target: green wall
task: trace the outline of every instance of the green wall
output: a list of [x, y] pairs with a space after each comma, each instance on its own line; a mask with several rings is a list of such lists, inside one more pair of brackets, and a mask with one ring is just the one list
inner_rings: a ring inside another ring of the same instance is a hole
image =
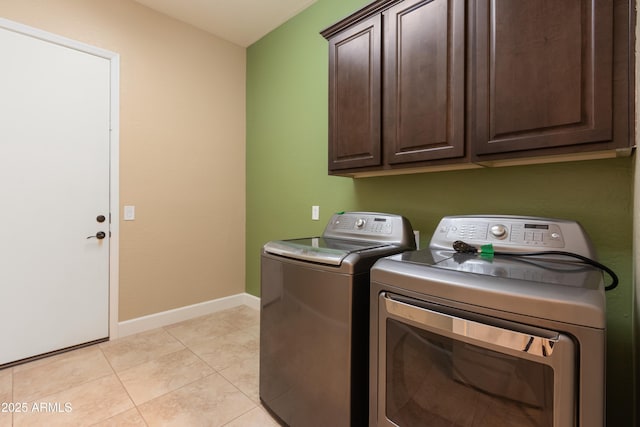
[[[422, 247], [443, 215], [480, 213], [518, 214], [577, 219], [591, 235], [601, 260], [619, 274], [621, 282], [617, 289], [607, 293], [608, 326], [607, 377], [607, 421], [612, 426], [631, 426], [632, 408], [632, 187], [633, 159], [629, 158], [419, 174], [387, 177], [354, 179], [327, 176], [327, 135], [328, 53], [327, 42], [319, 35], [320, 31], [366, 4], [366, 0], [321, 0], [248, 48], [247, 55], [247, 164], [246, 291], [254, 295], [260, 292], [260, 248], [268, 240], [319, 235], [333, 212], [351, 210], [383, 211], [404, 214], [421, 233]], [[311, 221], [311, 205], [320, 205], [320, 221]]]

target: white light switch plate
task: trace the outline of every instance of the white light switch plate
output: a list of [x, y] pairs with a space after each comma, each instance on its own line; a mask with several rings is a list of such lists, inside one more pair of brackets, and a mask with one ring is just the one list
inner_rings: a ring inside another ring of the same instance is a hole
[[135, 206], [124, 206], [124, 220], [127, 221], [135, 220]]
[[319, 220], [319, 206], [312, 206], [312, 220]]

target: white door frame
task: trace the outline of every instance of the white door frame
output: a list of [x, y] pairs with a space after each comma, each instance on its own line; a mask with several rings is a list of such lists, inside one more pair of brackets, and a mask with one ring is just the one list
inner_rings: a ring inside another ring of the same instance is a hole
[[119, 81], [120, 59], [119, 54], [47, 32], [2, 18], [0, 18], [0, 28], [29, 36], [45, 41], [103, 58], [109, 60], [110, 64], [110, 169], [110, 191], [109, 202], [111, 235], [109, 244], [110, 248], [109, 259], [109, 336], [111, 340], [117, 338], [118, 332], [119, 271]]

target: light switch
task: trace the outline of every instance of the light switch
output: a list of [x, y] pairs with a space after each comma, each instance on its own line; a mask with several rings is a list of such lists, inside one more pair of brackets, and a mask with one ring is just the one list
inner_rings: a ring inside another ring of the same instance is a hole
[[313, 205], [315, 206], [312, 206], [312, 220], [319, 220], [319, 208], [321, 207]]
[[124, 220], [127, 221], [135, 220], [135, 206], [129, 206], [131, 205], [127, 206], [124, 206]]

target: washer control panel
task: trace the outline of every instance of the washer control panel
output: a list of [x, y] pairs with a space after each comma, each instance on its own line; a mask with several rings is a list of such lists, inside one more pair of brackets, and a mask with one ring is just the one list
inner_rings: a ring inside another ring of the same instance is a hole
[[514, 251], [537, 251], [560, 250], [583, 254], [593, 255], [592, 245], [585, 231], [577, 222], [557, 219], [534, 217], [508, 216], [473, 216], [449, 216], [442, 219], [432, 237], [430, 247], [434, 249], [451, 249], [454, 241], [460, 240], [473, 245], [482, 245], [491, 243], [497, 250]]
[[372, 241], [378, 241], [382, 243], [386, 243], [407, 245], [414, 239], [412, 226], [407, 219], [399, 215], [370, 212], [347, 212], [334, 214], [324, 230], [323, 237], [328, 238], [361, 240]]
[[387, 216], [383, 215], [377, 216], [363, 213], [357, 214], [346, 213], [344, 214], [335, 216], [330, 222], [327, 227], [335, 231], [345, 231], [356, 232], [364, 234], [370, 234], [374, 235], [381, 234], [392, 234], [394, 226], [393, 220]]

